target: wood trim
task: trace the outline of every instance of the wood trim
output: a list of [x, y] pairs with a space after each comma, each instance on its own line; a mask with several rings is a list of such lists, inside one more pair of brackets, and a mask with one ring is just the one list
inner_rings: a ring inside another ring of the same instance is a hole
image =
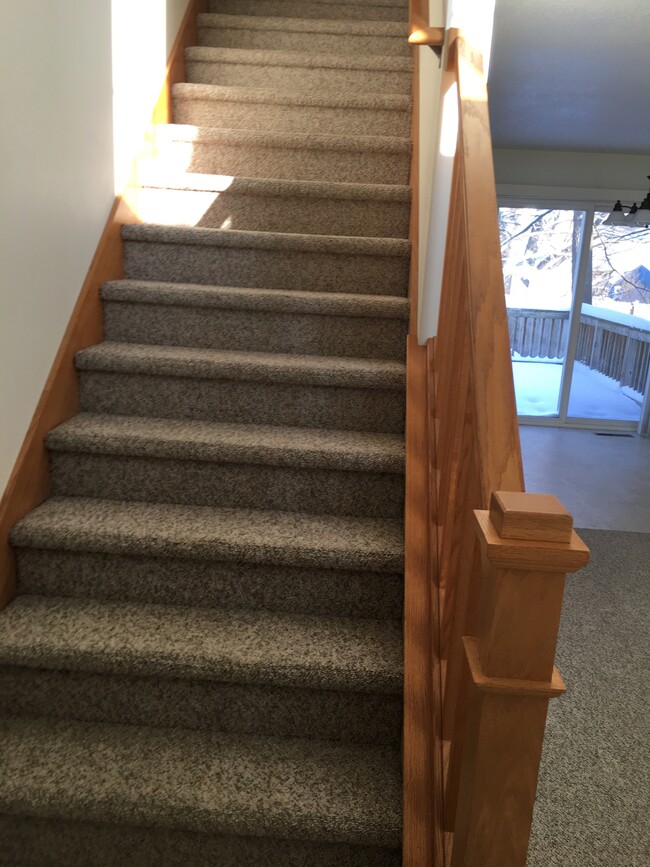
[[198, 43], [197, 15], [208, 11], [208, 0], [190, 0], [175, 40], [169, 55], [164, 82], [159, 96], [154, 108], [151, 119], [152, 124], [164, 124], [172, 122], [173, 109], [172, 88], [174, 84], [185, 81], [185, 49]]
[[46, 433], [78, 411], [77, 375], [74, 366], [74, 355], [78, 351], [103, 339], [103, 324], [99, 288], [104, 281], [123, 277], [121, 225], [138, 220], [122, 199], [117, 198], [112, 208], [100, 241], [73, 311], [0, 504], [0, 607], [4, 607], [15, 594], [15, 568], [13, 552], [9, 543], [9, 534], [12, 526], [49, 496], [50, 490], [49, 462], [44, 442]]
[[470, 636], [464, 636], [463, 643], [465, 654], [474, 687], [482, 691], [508, 695], [549, 698], [560, 696], [566, 692], [566, 686], [556, 666], [554, 666], [551, 680], [547, 682], [535, 680], [490, 677], [484, 674], [480, 659], [477, 639]]
[[495, 567], [518, 570], [527, 570], [534, 567], [537, 571], [550, 572], [561, 570], [567, 572], [574, 572], [585, 566], [589, 560], [589, 549], [575, 531], [571, 531], [570, 539], [567, 543], [505, 538], [500, 536], [491, 521], [488, 510], [475, 510], [474, 515], [478, 531], [485, 544], [486, 556]]
[[409, 274], [409, 287], [408, 294], [410, 307], [409, 324], [409, 333], [417, 336], [419, 296], [419, 217], [420, 183], [419, 162], [420, 158], [419, 137], [420, 118], [419, 113], [420, 76], [419, 51], [415, 47], [412, 51], [412, 112], [411, 135], [412, 146], [409, 184], [411, 191], [411, 206], [409, 226], [409, 239], [411, 243], [411, 254]]
[[441, 630], [442, 616], [438, 551], [439, 547], [439, 506], [436, 477], [437, 450], [434, 404], [435, 364], [435, 338], [430, 338], [427, 344], [427, 439], [429, 447], [426, 458], [427, 470], [429, 548], [429, 578], [431, 589], [431, 618], [432, 638], [431, 655], [432, 677], [432, 726], [433, 748], [432, 765], [434, 800], [433, 809], [434, 818], [433, 835], [433, 865], [444, 867], [444, 792], [442, 708], [443, 694], [441, 647]]
[[445, 29], [441, 27], [431, 27], [426, 25], [422, 22], [412, 19], [410, 33], [408, 41], [413, 45], [421, 45], [440, 48], [444, 45], [445, 35]]
[[427, 347], [417, 345], [416, 336], [410, 335], [407, 342], [406, 473], [405, 531], [404, 660], [403, 800], [403, 864], [407, 867], [433, 867], [434, 806], [441, 796], [434, 786], [433, 687], [432, 651], [434, 638], [432, 627], [432, 585], [429, 566], [429, 531], [428, 462], [429, 456], [427, 382]]
[[[123, 278], [123, 250], [120, 232], [122, 225], [140, 221], [134, 206], [135, 197], [133, 180], [129, 189], [115, 199], [88, 271], [0, 503], [0, 608], [5, 607], [15, 594], [16, 584], [15, 556], [9, 542], [9, 535], [13, 525], [45, 500], [50, 494], [49, 462], [43, 438], [52, 429], [76, 413], [79, 405], [74, 356], [76, 352], [103, 339], [103, 322], [99, 288], [104, 281]], [[196, 41], [196, 15], [207, 7], [207, 0], [190, 0], [167, 64], [164, 82], [151, 116], [152, 123], [165, 123], [171, 120], [171, 87], [184, 76], [184, 48]], [[133, 178], [137, 177], [137, 162], [146, 151], [146, 147], [135, 157]]]

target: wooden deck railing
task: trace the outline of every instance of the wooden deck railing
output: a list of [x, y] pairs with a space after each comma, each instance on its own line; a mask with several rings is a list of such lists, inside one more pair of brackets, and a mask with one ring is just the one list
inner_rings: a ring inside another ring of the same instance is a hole
[[[426, 383], [417, 385], [429, 408], [425, 425], [418, 416], [414, 391], [406, 399], [417, 424], [410, 425], [407, 408], [407, 455], [425, 443], [427, 458], [412, 455], [407, 463], [407, 508], [417, 507], [408, 487], [416, 470], [430, 469], [428, 499], [430, 558], [426, 575], [430, 593], [420, 592], [421, 604], [429, 604], [431, 629], [429, 676], [433, 679], [431, 719], [421, 763], [429, 767], [435, 806], [415, 805], [405, 790], [405, 864], [457, 867], [525, 867], [548, 700], [565, 690], [554, 663], [565, 575], [588, 561], [588, 551], [572, 528], [572, 517], [553, 496], [524, 493], [524, 488], [502, 272], [486, 90], [480, 56], [460, 37], [449, 51], [448, 64], [458, 79], [459, 131], [449, 215], [438, 333], [427, 343]], [[410, 834], [427, 818], [432, 822], [430, 848], [409, 847]], [[415, 550], [415, 519], [407, 513], [407, 552]], [[409, 731], [405, 730], [405, 761], [414, 767]], [[427, 700], [416, 706], [407, 690], [404, 700], [422, 716], [428, 706]], [[413, 595], [413, 572], [407, 556], [407, 594]], [[413, 685], [411, 653], [405, 656], [407, 682]], [[407, 600], [406, 641], [415, 609]], [[408, 364], [415, 365], [416, 349], [411, 344]]]
[[[576, 350], [576, 360], [641, 394], [644, 393], [650, 365], [650, 325], [637, 317], [615, 314], [608, 318], [608, 309], [582, 304]], [[535, 309], [508, 308], [507, 313], [511, 353], [517, 353], [524, 358], [561, 359], [565, 357], [568, 343], [570, 320], [570, 311]]]
[[[598, 371], [641, 394], [645, 392], [650, 364], [650, 323], [617, 321], [607, 318], [607, 311], [583, 304], [580, 320], [576, 353], [576, 359], [591, 368]], [[633, 321], [634, 316], [624, 317]]]
[[553, 359], [565, 357], [569, 337], [570, 311], [566, 310], [550, 310], [509, 308], [507, 312], [511, 353], [517, 353], [525, 358], [548, 358]]

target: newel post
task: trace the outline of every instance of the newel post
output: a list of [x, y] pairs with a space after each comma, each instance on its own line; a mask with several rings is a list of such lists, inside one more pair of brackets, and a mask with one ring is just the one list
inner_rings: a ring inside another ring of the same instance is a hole
[[493, 494], [489, 511], [475, 511], [476, 527], [482, 554], [483, 574], [478, 635], [464, 638], [466, 672], [470, 687], [451, 867], [525, 867], [549, 697], [558, 696], [566, 690], [554, 663], [566, 572], [575, 572], [589, 561], [589, 551], [572, 528], [572, 516], [553, 495], [499, 492]]

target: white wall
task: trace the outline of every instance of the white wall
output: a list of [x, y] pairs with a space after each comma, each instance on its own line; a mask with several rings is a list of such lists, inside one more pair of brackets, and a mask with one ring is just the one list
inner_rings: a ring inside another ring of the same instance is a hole
[[616, 199], [641, 201], [648, 190], [647, 176], [650, 172], [650, 155], [515, 149], [494, 149], [494, 159], [497, 190], [500, 197], [572, 202], [576, 204], [613, 204]]
[[134, 157], [142, 147], [149, 124], [152, 109], [159, 95], [165, 73], [167, 60], [187, 7], [189, 0], [112, 0], [113, 122], [114, 129], [115, 193], [122, 193], [130, 178]]
[[[112, 7], [122, 0], [0, 0], [0, 109], [3, 125], [0, 146], [0, 493], [4, 488], [20, 448], [110, 210], [117, 186], [113, 161], [113, 103], [111, 25]], [[156, 12], [165, 23], [159, 34], [159, 90], [167, 56], [189, 0], [153, 0]], [[123, 51], [116, 60], [116, 73], [129, 64], [131, 92], [137, 96], [146, 90], [149, 114], [157, 95], [144, 66]], [[133, 46], [152, 46], [151, 23], [141, 18], [139, 24], [128, 22]], [[134, 14], [152, 0], [128, 0]]]
[[58, 0], [54, 3], [35, 0], [0, 3], [0, 101], [3, 130], [0, 140], [0, 165], [2, 169], [0, 223], [0, 490], [4, 489], [113, 201], [111, 89], [110, 0]]

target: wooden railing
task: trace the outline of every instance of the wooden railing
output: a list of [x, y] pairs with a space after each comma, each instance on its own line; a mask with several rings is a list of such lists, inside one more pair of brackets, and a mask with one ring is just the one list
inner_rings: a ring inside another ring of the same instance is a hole
[[[607, 311], [601, 311], [583, 303], [577, 342], [576, 359], [581, 362], [641, 394], [645, 391], [650, 363], [650, 323], [636, 325], [632, 322], [616, 321], [607, 318]], [[632, 320], [632, 316], [624, 318]]]
[[[565, 575], [587, 563], [589, 552], [572, 528], [572, 517], [552, 495], [525, 494], [502, 273], [486, 90], [480, 56], [460, 37], [449, 50], [448, 64], [458, 80], [459, 131], [450, 205], [438, 332], [426, 346], [426, 365], [413, 342], [409, 343], [407, 401], [407, 455], [405, 721], [405, 864], [457, 867], [525, 867], [548, 700], [565, 690], [554, 663]], [[434, 685], [418, 704], [412, 695], [416, 665]], [[414, 741], [420, 746], [422, 773], [414, 778]], [[408, 789], [412, 784], [422, 800], [432, 791], [435, 804], [418, 803]], [[421, 637], [430, 628], [429, 658], [425, 665]], [[429, 471], [426, 498], [416, 473]], [[422, 533], [421, 512], [428, 516], [427, 534]], [[425, 570], [421, 567], [428, 538], [429, 559]], [[427, 408], [425, 421], [418, 410], [420, 399]], [[428, 729], [421, 724], [425, 713], [431, 713]], [[429, 820], [430, 841], [421, 828]], [[421, 574], [426, 587], [416, 585]]]
[[[576, 352], [576, 360], [634, 390], [643, 394], [647, 380], [650, 363], [650, 324], [631, 316], [609, 315], [607, 309], [583, 304], [581, 310]], [[570, 316], [569, 311], [509, 308], [507, 312], [511, 353], [517, 353], [524, 358], [560, 359], [565, 357], [569, 334]]]
[[511, 352], [515, 352], [526, 358], [564, 358], [568, 342], [570, 311], [511, 308], [507, 308], [508, 324]]

